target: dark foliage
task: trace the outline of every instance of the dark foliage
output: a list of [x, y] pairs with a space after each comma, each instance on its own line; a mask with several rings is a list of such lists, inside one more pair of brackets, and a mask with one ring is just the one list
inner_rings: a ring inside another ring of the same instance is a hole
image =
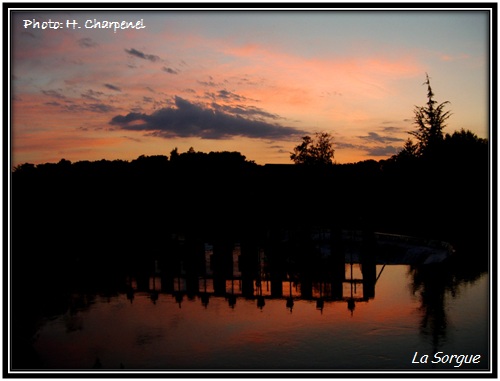
[[338, 225], [349, 229], [368, 224], [377, 230], [426, 235], [442, 239], [461, 239], [471, 231], [486, 232], [489, 211], [488, 184], [488, 142], [464, 130], [443, 137], [439, 153], [431, 159], [407, 155], [405, 151], [387, 160], [335, 165], [319, 170], [313, 166], [277, 165], [258, 166], [237, 152], [173, 152], [170, 159], [166, 156], [141, 156], [131, 162], [121, 161], [70, 162], [64, 159], [56, 164], [23, 164], [14, 169], [12, 177], [12, 230], [16, 252], [31, 256], [43, 246], [53, 255], [65, 258], [70, 254], [83, 258], [97, 254], [102, 259], [129, 252], [155, 250], [173, 232], [193, 230], [207, 235], [221, 233], [238, 235], [250, 230], [261, 230], [273, 225]]
[[290, 154], [290, 159], [296, 164], [310, 166], [328, 166], [333, 164], [334, 153], [333, 144], [333, 136], [325, 132], [320, 133], [316, 133], [312, 139], [310, 136], [304, 136], [301, 144], [300, 144], [294, 148], [294, 152]]

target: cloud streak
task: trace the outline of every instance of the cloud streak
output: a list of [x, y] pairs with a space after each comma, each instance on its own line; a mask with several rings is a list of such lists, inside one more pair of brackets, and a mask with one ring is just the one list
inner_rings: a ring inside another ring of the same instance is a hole
[[58, 91], [56, 90], [42, 90], [42, 93], [47, 96], [54, 98], [61, 99], [65, 99], [66, 97]]
[[93, 89], [88, 89], [87, 91], [81, 94], [81, 97], [87, 99], [95, 101], [98, 101], [100, 96], [104, 95], [103, 94], [102, 92], [91, 90]]
[[[383, 139], [378, 140], [373, 140], [380, 144], [373, 146], [354, 144], [342, 142], [335, 142], [333, 147], [337, 150], [359, 150], [365, 152], [365, 156], [370, 157], [378, 157], [391, 156], [395, 154], [402, 149], [400, 147], [396, 147], [390, 144], [384, 145]], [[394, 141], [403, 141], [403, 139], [398, 139], [394, 138]]]
[[163, 71], [170, 74], [178, 74], [178, 71], [175, 70], [171, 68], [167, 67], [163, 67], [162, 70]]
[[82, 38], [77, 41], [77, 42], [80, 47], [85, 48], [93, 48], [99, 46], [99, 44], [91, 39], [92, 38]]
[[213, 109], [224, 113], [235, 115], [250, 117], [255, 117], [273, 119], [277, 119], [281, 118], [278, 115], [269, 113], [259, 108], [252, 106], [248, 106], [238, 105], [234, 106], [226, 105], [220, 105], [216, 103], [212, 103]]
[[146, 54], [140, 51], [133, 48], [131, 49], [124, 49], [127, 54], [143, 59], [148, 60], [152, 62], [156, 62], [160, 60], [160, 57], [156, 55], [148, 54]]
[[121, 92], [121, 89], [118, 87], [114, 85], [106, 83], [107, 84], [104, 84], [105, 87], [111, 90]]
[[388, 136], [382, 136], [375, 132], [368, 132], [368, 136], [359, 136], [359, 138], [369, 141], [373, 142], [384, 143], [395, 142], [404, 141], [404, 139]]
[[236, 136], [260, 139], [286, 139], [295, 138], [305, 133], [301, 130], [249, 118], [245, 118], [240, 115], [230, 115], [222, 109], [212, 109], [203, 107], [179, 97], [175, 97], [175, 107], [169, 107], [163, 108], [151, 114], [137, 113], [130, 113], [126, 115], [117, 115], [110, 121], [111, 125], [117, 126], [125, 130], [148, 131], [150, 135], [164, 138], [183, 137], [198, 137], [204, 139], [228, 139]]
[[381, 146], [377, 147], [369, 148], [366, 149], [367, 153], [367, 156], [381, 157], [382, 156], [391, 156], [397, 153], [401, 148], [394, 147], [394, 146], [389, 145], [387, 146]]
[[80, 104], [75, 103], [72, 101], [66, 101], [66, 104], [62, 104], [58, 102], [47, 102], [43, 104], [53, 107], [58, 107], [62, 110], [68, 112], [78, 113], [80, 114], [86, 112], [98, 113], [102, 113], [115, 112], [116, 108], [110, 105], [101, 102], [97, 102], [89, 103], [84, 102]]

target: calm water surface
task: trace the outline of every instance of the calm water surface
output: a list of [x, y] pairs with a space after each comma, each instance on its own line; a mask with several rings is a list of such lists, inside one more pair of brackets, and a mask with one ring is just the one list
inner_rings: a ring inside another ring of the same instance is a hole
[[[226, 291], [236, 295], [235, 299], [211, 295], [208, 300], [196, 294], [190, 298], [160, 291], [156, 293], [136, 291], [133, 295], [125, 293], [111, 296], [73, 295], [74, 305], [68, 312], [45, 320], [36, 333], [34, 347], [44, 369], [89, 369], [97, 366], [103, 369], [184, 369], [188, 370], [237, 369], [304, 369], [321, 370], [434, 369], [453, 368], [453, 364], [430, 364], [433, 354], [439, 351], [449, 354], [480, 354], [480, 364], [462, 365], [461, 369], [488, 369], [489, 338], [488, 325], [488, 304], [489, 277], [485, 274], [473, 282], [463, 283], [450, 290], [445, 287], [426, 290], [429, 286], [416, 284], [414, 272], [408, 265], [377, 265], [377, 279], [374, 296], [365, 301], [355, 296], [363, 292], [361, 283], [353, 289], [351, 284], [343, 284], [343, 300], [325, 300], [321, 309], [316, 300], [328, 291], [313, 283], [312, 300], [301, 300], [300, 284], [283, 282], [283, 298], [270, 298], [268, 283], [264, 282], [260, 291], [265, 299], [245, 298], [239, 294], [239, 281], [226, 281]], [[412, 364], [415, 353], [430, 356], [428, 364]], [[161, 279], [153, 279], [150, 284], [152, 290], [161, 290]], [[358, 301], [348, 303], [350, 295]], [[200, 289], [206, 286], [201, 279]]]

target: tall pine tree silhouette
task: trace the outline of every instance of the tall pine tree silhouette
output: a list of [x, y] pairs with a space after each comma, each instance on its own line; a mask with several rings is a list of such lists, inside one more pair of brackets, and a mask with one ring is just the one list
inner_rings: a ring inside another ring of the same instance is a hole
[[415, 113], [414, 122], [417, 128], [416, 131], [409, 132], [417, 139], [417, 148], [416, 152], [417, 156], [430, 156], [436, 153], [444, 139], [443, 130], [446, 126], [445, 122], [451, 115], [450, 111], [445, 111], [444, 108], [450, 102], [446, 101], [439, 104], [434, 100], [434, 94], [432, 90], [428, 74], [426, 72], [426, 80], [423, 85], [427, 85], [427, 102], [426, 106], [416, 106], [414, 112]]

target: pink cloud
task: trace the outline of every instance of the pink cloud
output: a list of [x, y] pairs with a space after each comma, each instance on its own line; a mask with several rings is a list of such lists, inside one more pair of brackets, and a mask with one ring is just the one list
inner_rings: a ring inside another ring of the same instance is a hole
[[448, 62], [460, 60], [465, 60], [470, 59], [470, 55], [463, 53], [462, 54], [456, 55], [441, 54], [440, 57], [441, 60], [444, 61]]

